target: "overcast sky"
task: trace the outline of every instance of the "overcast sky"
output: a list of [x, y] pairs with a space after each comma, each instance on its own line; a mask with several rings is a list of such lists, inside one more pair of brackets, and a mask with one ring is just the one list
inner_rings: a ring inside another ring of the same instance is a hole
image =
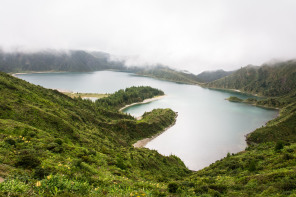
[[4, 50], [21, 49], [27, 50], [52, 49], [78, 49], [103, 51], [122, 58], [127, 58], [127, 64], [140, 65], [161, 63], [175, 68], [188, 70], [194, 73], [222, 68], [226, 70], [232, 70], [248, 64], [259, 65], [272, 59], [289, 59], [296, 58], [296, 0], [177, 0], [107, 0], [103, 1], [95, 0], [0, 0], [0, 45]]

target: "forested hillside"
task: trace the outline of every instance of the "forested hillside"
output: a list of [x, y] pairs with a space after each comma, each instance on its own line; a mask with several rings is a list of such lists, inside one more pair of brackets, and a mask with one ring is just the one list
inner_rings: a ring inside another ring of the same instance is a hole
[[198, 84], [199, 82], [198, 78], [194, 74], [186, 73], [179, 71], [177, 71], [166, 66], [157, 65], [159, 66], [143, 67], [129, 67], [127, 71], [135, 73], [139, 75], [151, 77], [164, 80], [182, 83], [191, 84]]
[[222, 78], [229, 75], [233, 73], [235, 71], [227, 71], [221, 70], [218, 70], [214, 71], [205, 71], [201, 73], [196, 76], [199, 81], [204, 83], [214, 81], [218, 79]]
[[232, 73], [232, 71], [228, 72], [222, 70], [214, 71], [207, 71], [197, 75], [188, 72], [178, 71], [167, 66], [160, 65], [139, 67], [135, 66], [126, 66], [124, 61], [112, 61], [109, 54], [107, 53], [92, 51], [93, 52], [78, 50], [62, 51], [48, 50], [36, 52], [5, 52], [0, 50], [0, 71], [8, 73], [27, 72], [44, 72], [53, 71], [60, 72], [58, 71], [67, 72], [85, 72], [105, 70], [114, 70], [134, 73], [139, 75], [152, 77], [158, 79], [190, 84], [196, 84], [213, 81], [219, 79]]
[[291, 60], [289, 61], [281, 62], [273, 64], [265, 64], [259, 67], [257, 66], [249, 66], [243, 67], [237, 71], [230, 75], [221, 79], [209, 83], [205, 86], [212, 88], [231, 89], [235, 89], [240, 90], [244, 92], [265, 96], [269, 96], [271, 97], [276, 96], [280, 96], [288, 93], [294, 90], [296, 86], [296, 60]]
[[5, 72], [14, 72], [47, 71], [58, 71], [79, 72], [96, 71], [100, 70], [113, 69], [121, 70], [124, 69], [124, 62], [119, 62], [111, 61], [108, 54], [99, 52], [89, 52], [77, 50], [65, 51], [52, 51], [43, 51], [31, 53], [19, 52], [13, 52], [9, 53], [0, 51], [0, 71]]
[[[168, 195], [167, 184], [173, 180], [180, 179], [190, 173], [180, 159], [174, 156], [165, 157], [155, 151], [146, 149], [136, 149], [131, 145], [139, 139], [149, 137], [161, 131], [175, 121], [176, 113], [169, 109], [157, 109], [150, 113], [145, 113], [141, 122], [132, 117], [112, 109], [111, 104], [109, 104], [110, 109], [99, 107], [100, 104], [78, 98], [73, 99], [61, 93], [34, 85], [0, 72], [0, 177], [4, 179], [4, 183], [0, 183], [0, 196], [53, 196], [57, 195], [70, 196], [121, 196]], [[130, 91], [141, 97], [144, 91], [146, 97], [164, 94], [161, 91], [146, 87], [133, 87], [122, 92], [122, 95]], [[131, 100], [133, 95], [126, 94]]]

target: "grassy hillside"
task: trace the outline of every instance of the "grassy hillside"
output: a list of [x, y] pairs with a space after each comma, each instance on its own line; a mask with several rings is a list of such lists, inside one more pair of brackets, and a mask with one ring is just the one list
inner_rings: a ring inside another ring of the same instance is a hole
[[[180, 159], [174, 156], [165, 157], [154, 151], [146, 149], [135, 149], [131, 145], [139, 139], [145, 138], [160, 132], [175, 121], [175, 113], [169, 109], [158, 109], [151, 113], [147, 113], [140, 122], [132, 117], [112, 109], [107, 109], [96, 106], [100, 104], [78, 98], [74, 99], [53, 90], [45, 89], [0, 72], [0, 175], [5, 181], [0, 184], [0, 196], [41, 196], [59, 195], [70, 196], [100, 196], [105, 195], [109, 196], [168, 195], [167, 184], [173, 180], [180, 179], [190, 173]], [[133, 87], [133, 91], [137, 92], [137, 88]], [[148, 93], [155, 90], [149, 88]], [[139, 91], [143, 90], [143, 86]]]
[[243, 67], [237, 71], [230, 75], [221, 79], [208, 83], [207, 87], [213, 88], [230, 89], [237, 89], [249, 93], [272, 97], [287, 94], [294, 90], [296, 86], [296, 60], [289, 60], [291, 61], [282, 62], [270, 65], [266, 64], [259, 67], [255, 66], [249, 66]]

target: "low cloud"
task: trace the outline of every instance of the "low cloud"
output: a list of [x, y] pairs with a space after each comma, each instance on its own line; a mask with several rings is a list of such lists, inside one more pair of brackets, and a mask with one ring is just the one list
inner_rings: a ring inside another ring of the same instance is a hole
[[140, 1], [136, 0], [118, 1], [113, 0], [103, 1], [92, 0], [84, 1], [80, 0], [50, 1], [29, 0], [25, 1], [12, 0], [8, 1], [2, 0], [0, 10], [0, 44], [4, 50], [25, 50], [34, 51], [42, 49], [75, 49], [105, 51], [119, 58], [125, 59], [128, 65], [143, 65], [159, 63], [181, 69], [185, 69], [197, 73], [202, 71], [222, 68], [226, 70], [232, 70], [248, 64], [260, 64], [274, 58], [288, 59], [295, 58], [296, 44], [296, 1], [291, 0], [281, 1], [229, 0], [223, 1], [215, 0], [205, 1], [187, 0], [183, 1], [171, 0], [165, 0], [161, 1], [151, 0]]

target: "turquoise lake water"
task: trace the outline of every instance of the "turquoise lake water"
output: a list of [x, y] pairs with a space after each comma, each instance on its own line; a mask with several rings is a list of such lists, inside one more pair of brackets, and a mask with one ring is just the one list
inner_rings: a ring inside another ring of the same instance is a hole
[[156, 150], [163, 155], [168, 155], [173, 154], [181, 158], [189, 169], [198, 170], [224, 157], [229, 153], [235, 153], [244, 150], [246, 146], [245, 135], [260, 127], [270, 120], [276, 117], [278, 112], [275, 110], [261, 108], [241, 103], [233, 103], [224, 99], [230, 96], [236, 96], [242, 98], [248, 98], [249, 96], [243, 94], [205, 89], [198, 86], [182, 84], [154, 79], [123, 72], [103, 71], [83, 73], [46, 73], [24, 74], [17, 75], [17, 77], [38, 85], [48, 88], [77, 92], [90, 93], [112, 93], [120, 89], [133, 86], [149, 86], [163, 90], [166, 95], [164, 98], [149, 103], [132, 106], [123, 111], [134, 116], [140, 116], [146, 111], [150, 111], [155, 108], [171, 108], [178, 113], [176, 124], [165, 132], [147, 144], [145, 147]]

